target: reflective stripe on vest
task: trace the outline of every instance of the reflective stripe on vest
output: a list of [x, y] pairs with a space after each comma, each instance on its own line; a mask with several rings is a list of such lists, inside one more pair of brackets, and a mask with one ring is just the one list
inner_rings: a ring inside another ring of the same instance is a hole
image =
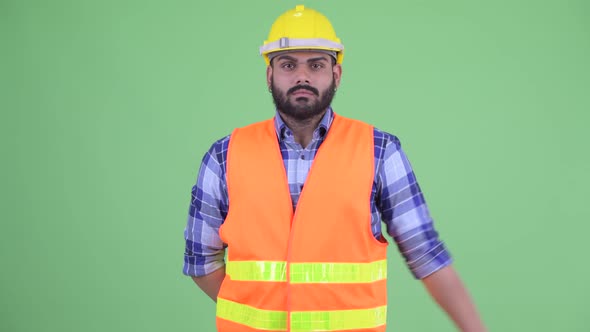
[[[367, 263], [292, 263], [290, 267], [291, 276], [290, 283], [369, 283], [385, 279], [387, 275], [387, 261], [384, 260]], [[230, 276], [232, 280], [251, 281], [286, 282], [286, 262], [250, 261], [228, 261], [226, 267], [226, 273]]]
[[[351, 310], [319, 311], [291, 312], [291, 327], [290, 331], [294, 332], [303, 331], [334, 331], [356, 329], [366, 329], [378, 327], [386, 323], [386, 317], [387, 313], [386, 306], [382, 306], [374, 308]], [[264, 310], [220, 298], [218, 298], [217, 307], [217, 316], [221, 318], [253, 328], [263, 330], [274, 330], [287, 331], [287, 311], [280, 311]]]

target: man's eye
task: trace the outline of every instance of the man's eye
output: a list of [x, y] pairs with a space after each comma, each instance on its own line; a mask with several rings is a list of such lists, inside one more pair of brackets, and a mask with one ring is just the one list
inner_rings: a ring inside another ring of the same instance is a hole
[[323, 64], [319, 63], [313, 63], [312, 65], [311, 63], [311, 68], [314, 70], [318, 70], [323, 68], [324, 67]]
[[281, 67], [285, 69], [291, 70], [291, 69], [295, 68], [295, 65], [291, 63], [284, 63]]

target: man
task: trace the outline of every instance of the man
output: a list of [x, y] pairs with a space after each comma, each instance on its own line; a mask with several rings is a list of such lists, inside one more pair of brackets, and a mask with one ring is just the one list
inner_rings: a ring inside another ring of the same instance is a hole
[[[204, 158], [193, 194], [185, 236], [186, 242], [184, 274], [192, 276], [197, 285], [217, 303], [217, 331], [385, 331], [387, 305], [386, 272], [386, 241], [382, 235], [382, 221], [400, 249], [414, 275], [421, 280], [431, 295], [462, 331], [485, 331], [484, 327], [468, 294], [451, 265], [451, 259], [434, 228], [421, 192], [397, 138], [361, 122], [342, 117], [334, 113], [330, 105], [342, 76], [343, 47], [326, 17], [314, 10], [299, 6], [279, 16], [260, 51], [267, 64], [267, 83], [276, 107], [275, 118], [239, 129], [214, 144]], [[227, 262], [223, 258], [227, 247]]]

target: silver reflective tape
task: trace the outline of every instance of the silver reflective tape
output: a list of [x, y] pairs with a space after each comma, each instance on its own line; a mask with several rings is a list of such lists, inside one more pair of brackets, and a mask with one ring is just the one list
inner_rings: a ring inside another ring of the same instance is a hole
[[280, 46], [280, 48], [284, 48], [289, 47], [289, 39], [285, 37], [284, 37], [279, 40]]
[[320, 38], [304, 39], [290, 39], [284, 37], [278, 40], [264, 45], [260, 47], [260, 55], [267, 53], [275, 51], [279, 51], [285, 48], [311, 48], [309, 49], [317, 48], [332, 49], [342, 51], [344, 48], [342, 44], [329, 40]]

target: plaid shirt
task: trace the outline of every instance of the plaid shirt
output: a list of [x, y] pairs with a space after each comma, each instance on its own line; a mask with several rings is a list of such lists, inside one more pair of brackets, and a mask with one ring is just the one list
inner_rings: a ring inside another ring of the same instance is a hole
[[[374, 236], [379, 239], [382, 235], [382, 221], [385, 225], [388, 234], [394, 239], [410, 270], [416, 278], [421, 279], [451, 263], [451, 257], [438, 237], [423, 196], [409, 162], [401, 148], [399, 138], [374, 128], [374, 146], [375, 170], [370, 205], [372, 215], [371, 228]], [[227, 216], [229, 205], [226, 183], [226, 165], [229, 135], [214, 143], [203, 158], [196, 184], [192, 189], [192, 196], [185, 235], [186, 245], [185, 249], [183, 274], [193, 276], [203, 276], [224, 266], [225, 245], [218, 235], [219, 228]], [[317, 151], [324, 139], [334, 117], [333, 111], [329, 109], [314, 132], [312, 141], [306, 149], [295, 142], [293, 134], [277, 113], [274, 120], [294, 209]]]

